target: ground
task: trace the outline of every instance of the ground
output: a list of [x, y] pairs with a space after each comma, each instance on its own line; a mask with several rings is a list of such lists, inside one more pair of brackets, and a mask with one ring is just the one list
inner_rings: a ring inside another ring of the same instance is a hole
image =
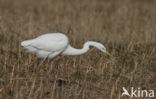
[[[125, 87], [129, 92], [131, 87], [149, 90], [156, 90], [156, 21], [156, 0], [0, 0], [0, 98], [3, 99], [66, 99], [128, 99], [128, 96], [121, 96], [123, 91], [121, 87]], [[84, 42], [91, 40], [103, 43], [107, 49], [115, 58], [111, 58], [95, 48], [91, 48], [89, 52], [80, 56], [64, 56], [60, 59], [56, 58], [53, 60], [48, 59], [41, 65], [40, 76], [38, 76], [37, 69], [38, 66], [44, 59], [39, 59], [33, 54], [28, 53], [21, 47], [20, 42], [27, 39], [31, 39], [45, 33], [49, 33], [50, 32], [61, 32], [66, 34], [70, 39], [70, 44], [77, 48], [82, 48]], [[49, 73], [50, 66], [53, 66], [55, 77]]]

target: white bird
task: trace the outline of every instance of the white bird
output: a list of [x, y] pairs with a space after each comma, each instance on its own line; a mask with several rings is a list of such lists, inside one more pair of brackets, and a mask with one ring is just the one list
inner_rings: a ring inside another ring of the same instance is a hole
[[36, 54], [38, 58], [46, 58], [46, 57], [51, 59], [55, 57], [55, 56], [62, 55], [80, 55], [86, 53], [89, 49], [90, 46], [96, 47], [96, 48], [105, 53], [109, 55], [109, 56], [113, 56], [111, 54], [107, 52], [105, 46], [102, 44], [98, 42], [92, 41], [88, 41], [84, 44], [82, 49], [78, 49], [74, 48], [69, 44], [69, 40], [67, 36], [65, 34], [61, 33], [49, 33], [42, 35], [34, 39], [28, 40], [24, 40], [26, 41], [21, 42], [21, 46], [22, 46], [29, 51], [29, 52], [34, 53]]

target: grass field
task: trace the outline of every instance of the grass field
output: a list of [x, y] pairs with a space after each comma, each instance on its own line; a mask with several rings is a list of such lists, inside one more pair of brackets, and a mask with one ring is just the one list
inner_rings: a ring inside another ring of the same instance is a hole
[[[74, 99], [128, 99], [131, 97], [125, 96], [121, 96], [122, 92], [122, 86], [129, 90], [131, 87], [149, 90], [156, 90], [156, 0], [56, 0], [0, 0], [0, 99]], [[38, 59], [35, 55], [29, 53], [20, 46], [20, 42], [27, 39], [31, 39], [47, 32], [64, 32], [70, 39], [70, 44], [77, 48], [81, 48], [86, 41], [91, 40], [98, 41], [104, 44], [107, 49], [115, 58], [111, 58], [94, 48], [93, 48], [86, 54], [79, 56], [65, 56], [61, 59], [47, 60], [41, 65], [40, 76], [40, 80], [37, 75], [37, 68], [39, 63], [41, 63], [42, 59]], [[51, 74], [47, 73], [52, 64], [55, 75], [54, 79]], [[63, 84], [60, 86], [57, 84]]]

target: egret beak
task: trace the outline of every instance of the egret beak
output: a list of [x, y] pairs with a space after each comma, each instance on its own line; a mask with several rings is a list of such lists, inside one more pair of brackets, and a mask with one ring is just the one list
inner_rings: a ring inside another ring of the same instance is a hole
[[105, 53], [109, 56], [113, 58], [113, 57], [109, 52], [105, 50]]

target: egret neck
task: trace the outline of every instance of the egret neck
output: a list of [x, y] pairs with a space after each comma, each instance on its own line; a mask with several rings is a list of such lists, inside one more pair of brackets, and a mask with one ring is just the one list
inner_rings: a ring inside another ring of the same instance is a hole
[[78, 49], [74, 48], [70, 45], [68, 45], [66, 49], [62, 52], [62, 55], [80, 55], [86, 53], [89, 49], [90, 45], [91, 46], [98, 48], [99, 43], [97, 42], [91, 41], [87, 41], [83, 46], [83, 48], [82, 49]]

